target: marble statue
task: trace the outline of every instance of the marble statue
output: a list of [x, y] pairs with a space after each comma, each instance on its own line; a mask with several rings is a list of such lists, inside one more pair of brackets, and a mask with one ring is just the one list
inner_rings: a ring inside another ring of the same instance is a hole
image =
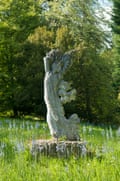
[[64, 104], [69, 102], [75, 99], [76, 94], [76, 90], [71, 88], [71, 83], [68, 82], [63, 80], [64, 76], [65, 73], [70, 66], [71, 66], [72, 62], [73, 51], [70, 51], [63, 54], [57, 49], [52, 49], [49, 53], [48, 52], [44, 58], [45, 75], [44, 84], [44, 99], [46, 104], [47, 110], [47, 122], [52, 136], [57, 139], [63, 137], [67, 140], [80, 140], [79, 133], [79, 124], [80, 120], [77, 114], [73, 114], [68, 118], [65, 117], [64, 106]]

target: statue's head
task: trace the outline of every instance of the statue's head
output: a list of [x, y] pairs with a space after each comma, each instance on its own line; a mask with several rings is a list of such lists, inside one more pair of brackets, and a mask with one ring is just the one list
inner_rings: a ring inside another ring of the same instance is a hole
[[46, 55], [46, 59], [49, 63], [51, 69], [55, 74], [55, 72], [59, 72], [61, 69], [61, 60], [62, 54], [60, 50], [58, 49], [54, 49], [52, 50]]
[[50, 51], [46, 56], [47, 60], [50, 61], [51, 65], [53, 62], [58, 62], [61, 58], [62, 54], [60, 50], [58, 49], [54, 49]]

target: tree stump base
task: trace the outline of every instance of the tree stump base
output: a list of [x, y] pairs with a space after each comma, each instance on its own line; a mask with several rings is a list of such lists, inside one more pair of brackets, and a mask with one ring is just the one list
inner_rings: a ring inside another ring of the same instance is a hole
[[87, 151], [85, 142], [79, 141], [65, 141], [49, 140], [35, 140], [32, 144], [31, 150], [32, 156], [37, 157], [37, 158], [41, 156], [53, 157], [57, 157], [60, 158], [58, 157], [69, 158], [71, 156], [79, 157], [84, 156], [87, 154]]

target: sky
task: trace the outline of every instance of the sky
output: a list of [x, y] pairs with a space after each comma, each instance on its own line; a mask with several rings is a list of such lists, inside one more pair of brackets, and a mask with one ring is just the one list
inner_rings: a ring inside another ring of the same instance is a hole
[[[99, 27], [105, 32], [106, 32], [109, 37], [110, 40], [112, 36], [111, 31], [111, 23], [112, 7], [112, 2], [111, 4], [110, 0], [98, 0], [99, 4], [100, 2], [101, 8], [97, 9], [96, 11], [96, 15], [98, 18], [99, 19], [100, 19]], [[110, 47], [110, 44], [108, 43], [105, 44], [109, 47]]]
[[110, 20], [111, 19], [112, 9], [112, 1], [110, 0], [98, 0], [98, 1], [102, 7], [103, 9], [102, 13], [104, 16], [106, 20]]
[[101, 6], [103, 7], [104, 11], [103, 13], [105, 14], [107, 20], [109, 20], [112, 12], [112, 1], [110, 0], [98, 0]]
[[98, 0], [100, 4], [104, 7], [111, 7], [112, 6], [112, 2], [109, 0]]

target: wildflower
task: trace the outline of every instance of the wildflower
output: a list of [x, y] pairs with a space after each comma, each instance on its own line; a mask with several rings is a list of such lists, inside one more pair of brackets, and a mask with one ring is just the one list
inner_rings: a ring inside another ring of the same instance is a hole
[[116, 132], [116, 134], [119, 138], [120, 135], [120, 126]]
[[36, 129], [40, 127], [40, 123], [38, 122], [36, 122], [35, 127]]
[[83, 126], [83, 133], [86, 133], [86, 128], [87, 127]]
[[6, 119], [5, 122], [6, 123], [8, 124], [10, 121], [11, 120]]
[[65, 171], [68, 172], [69, 170], [69, 168], [67, 164], [65, 167]]
[[12, 129], [12, 124], [13, 123], [9, 122], [9, 129]]
[[86, 145], [82, 145], [81, 150], [81, 156], [86, 156], [87, 150], [85, 146]]
[[102, 148], [102, 153], [107, 153], [108, 151], [107, 147], [105, 146], [107, 145], [103, 145]]
[[36, 142], [33, 138], [32, 141], [32, 145], [35, 145]]
[[0, 121], [0, 128], [2, 125], [2, 121]]
[[89, 127], [89, 133], [92, 133], [92, 127]]
[[24, 151], [25, 147], [24, 149], [24, 145], [23, 142], [17, 142], [16, 146], [16, 150], [19, 152]]
[[105, 130], [102, 130], [101, 133], [101, 134], [104, 138], [105, 134]]
[[33, 125], [32, 126], [31, 124], [30, 129], [33, 129]]
[[113, 132], [111, 126], [109, 129], [109, 134], [112, 139], [113, 136]]
[[109, 139], [109, 132], [110, 131], [106, 130], [106, 138]]

